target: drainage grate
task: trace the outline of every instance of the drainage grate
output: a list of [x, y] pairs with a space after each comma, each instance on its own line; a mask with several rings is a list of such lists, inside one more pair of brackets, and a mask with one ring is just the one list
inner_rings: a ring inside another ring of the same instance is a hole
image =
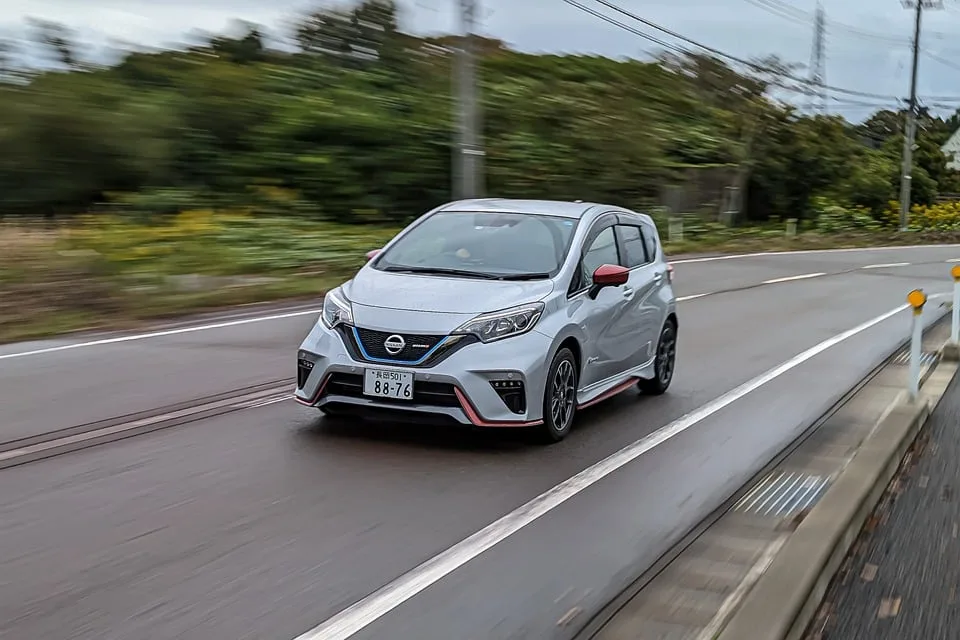
[[[921, 366], [932, 366], [936, 363], [937, 353], [935, 352], [921, 352], [920, 363], [921, 361]], [[909, 350], [905, 350], [898, 353], [894, 358], [892, 362], [893, 364], [902, 365], [909, 365]]]
[[784, 517], [788, 517], [798, 512], [806, 510], [813, 506], [822, 495], [830, 480], [829, 476], [822, 476], [796, 472], [774, 472], [767, 476], [760, 482], [733, 507], [735, 511], [747, 514]]

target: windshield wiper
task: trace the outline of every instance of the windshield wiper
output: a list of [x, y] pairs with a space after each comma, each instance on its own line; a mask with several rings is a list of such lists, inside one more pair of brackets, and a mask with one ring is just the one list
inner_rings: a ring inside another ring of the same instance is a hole
[[538, 280], [551, 278], [551, 274], [547, 273], [522, 273], [520, 274], [514, 274], [499, 276], [498, 280], [511, 281]]
[[499, 279], [498, 276], [487, 273], [445, 268], [387, 266], [383, 271], [392, 272], [418, 274], [447, 275], [470, 278], [481, 279]]

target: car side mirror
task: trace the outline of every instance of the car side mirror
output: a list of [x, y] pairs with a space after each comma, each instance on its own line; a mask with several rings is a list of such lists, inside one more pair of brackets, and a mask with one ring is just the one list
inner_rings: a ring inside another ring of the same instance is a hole
[[594, 273], [592, 279], [592, 285], [588, 294], [591, 299], [595, 299], [599, 293], [603, 288], [614, 286], [620, 286], [626, 284], [629, 278], [629, 270], [623, 266], [607, 264], [604, 264], [597, 268]]
[[367, 261], [369, 261], [375, 258], [381, 251], [381, 249], [374, 249], [369, 251], [365, 254]]

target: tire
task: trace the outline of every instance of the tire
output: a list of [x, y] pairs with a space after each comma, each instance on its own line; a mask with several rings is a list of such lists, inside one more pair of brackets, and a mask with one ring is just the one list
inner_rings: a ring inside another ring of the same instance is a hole
[[654, 378], [642, 380], [638, 383], [639, 389], [644, 393], [650, 395], [661, 395], [665, 393], [671, 384], [675, 371], [677, 339], [677, 328], [674, 320], [668, 319], [661, 332], [658, 342], [654, 368]]
[[543, 395], [543, 424], [538, 427], [540, 440], [546, 444], [556, 443], [564, 439], [571, 429], [576, 413], [576, 396], [578, 377], [576, 360], [570, 349], [562, 348], [555, 355], [549, 367]]

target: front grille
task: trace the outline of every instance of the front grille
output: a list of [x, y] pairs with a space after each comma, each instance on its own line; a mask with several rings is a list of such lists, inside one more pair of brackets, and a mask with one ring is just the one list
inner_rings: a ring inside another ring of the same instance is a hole
[[[417, 380], [414, 384], [414, 393], [412, 401], [377, 398], [379, 402], [402, 404], [418, 404], [442, 407], [461, 407], [452, 384]], [[367, 398], [363, 394], [363, 376], [359, 374], [338, 373], [332, 374], [326, 386], [325, 393], [335, 395], [357, 398]]]
[[[374, 359], [401, 362], [416, 362], [420, 360], [445, 338], [441, 335], [397, 334], [360, 328], [354, 328], [355, 335], [364, 353]], [[400, 336], [405, 343], [403, 348], [397, 353], [393, 354], [388, 351], [385, 346], [387, 339], [395, 335]]]

